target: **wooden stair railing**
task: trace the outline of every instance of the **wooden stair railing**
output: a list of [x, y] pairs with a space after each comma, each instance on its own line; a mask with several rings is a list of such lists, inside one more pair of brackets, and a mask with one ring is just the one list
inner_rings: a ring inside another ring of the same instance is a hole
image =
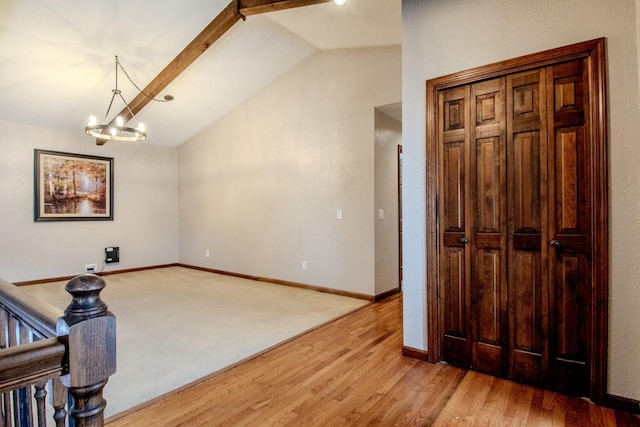
[[102, 396], [102, 390], [108, 379], [116, 370], [116, 334], [115, 319], [99, 296], [105, 285], [104, 279], [94, 275], [86, 274], [75, 277], [64, 287], [71, 295], [71, 302], [64, 312], [44, 301], [32, 297], [12, 284], [0, 279], [0, 427], [16, 427], [47, 426], [46, 385], [49, 384], [49, 391], [52, 419], [57, 427], [66, 426], [67, 412], [66, 407], [69, 400], [73, 402], [68, 412], [68, 425], [79, 427], [103, 426], [106, 402]]

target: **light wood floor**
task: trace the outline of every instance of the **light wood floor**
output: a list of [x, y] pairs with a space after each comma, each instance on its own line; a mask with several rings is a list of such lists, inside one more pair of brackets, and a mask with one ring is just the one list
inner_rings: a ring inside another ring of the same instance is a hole
[[378, 426], [433, 425], [620, 426], [640, 425], [640, 417], [600, 407], [587, 401], [442, 364], [435, 365], [402, 356], [402, 316], [401, 297], [395, 296], [382, 302], [373, 304], [170, 397], [122, 418], [110, 422], [107, 426], [266, 426], [277, 425], [300, 426]]

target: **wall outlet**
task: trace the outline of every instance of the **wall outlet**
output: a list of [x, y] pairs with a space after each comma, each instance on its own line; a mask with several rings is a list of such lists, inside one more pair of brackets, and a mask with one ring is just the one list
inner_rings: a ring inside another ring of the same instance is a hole
[[92, 273], [96, 271], [97, 269], [97, 264], [93, 263], [89, 263], [91, 264], [85, 264], [85, 272], [90, 273]]
[[304, 260], [302, 262], [302, 269], [307, 269], [307, 262], [308, 261]]
[[207, 248], [207, 250], [205, 250], [205, 255], [206, 257], [210, 257], [210, 252]]

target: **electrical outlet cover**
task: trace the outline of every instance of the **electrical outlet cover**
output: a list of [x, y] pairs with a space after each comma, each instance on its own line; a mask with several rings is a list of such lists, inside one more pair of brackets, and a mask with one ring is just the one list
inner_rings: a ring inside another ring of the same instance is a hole
[[119, 247], [109, 247], [105, 248], [105, 263], [115, 263], [119, 262]]

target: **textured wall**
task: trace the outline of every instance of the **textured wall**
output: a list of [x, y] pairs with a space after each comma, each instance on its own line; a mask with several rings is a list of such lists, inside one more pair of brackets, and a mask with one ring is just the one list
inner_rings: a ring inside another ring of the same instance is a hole
[[[0, 122], [0, 132], [3, 136], [0, 145], [0, 247], [0, 277], [11, 282], [66, 276], [84, 273], [85, 263], [101, 263], [104, 258], [104, 247], [120, 246], [121, 263], [108, 265], [105, 271], [177, 262], [177, 150], [141, 144], [126, 144], [110, 142], [101, 147], [84, 134], [81, 127], [74, 133], [50, 129]], [[33, 222], [33, 150], [36, 148], [114, 158], [114, 221]]]
[[403, 143], [405, 158], [404, 210], [405, 240], [404, 251], [405, 345], [426, 350], [425, 283], [425, 203], [425, 81], [431, 78], [502, 60], [600, 37], [607, 37], [610, 150], [610, 238], [610, 310], [609, 393], [640, 400], [640, 310], [640, 212], [640, 157], [638, 105], [638, 57], [635, 1], [571, 0], [512, 1], [494, 0], [403, 0]]
[[[205, 131], [179, 148], [180, 262], [229, 271], [338, 289], [370, 295], [374, 295], [374, 107], [398, 101], [400, 96], [400, 47], [334, 51], [314, 55], [290, 71]], [[337, 220], [337, 209], [343, 210], [343, 220]], [[302, 261], [307, 261], [307, 269], [302, 269]]]

